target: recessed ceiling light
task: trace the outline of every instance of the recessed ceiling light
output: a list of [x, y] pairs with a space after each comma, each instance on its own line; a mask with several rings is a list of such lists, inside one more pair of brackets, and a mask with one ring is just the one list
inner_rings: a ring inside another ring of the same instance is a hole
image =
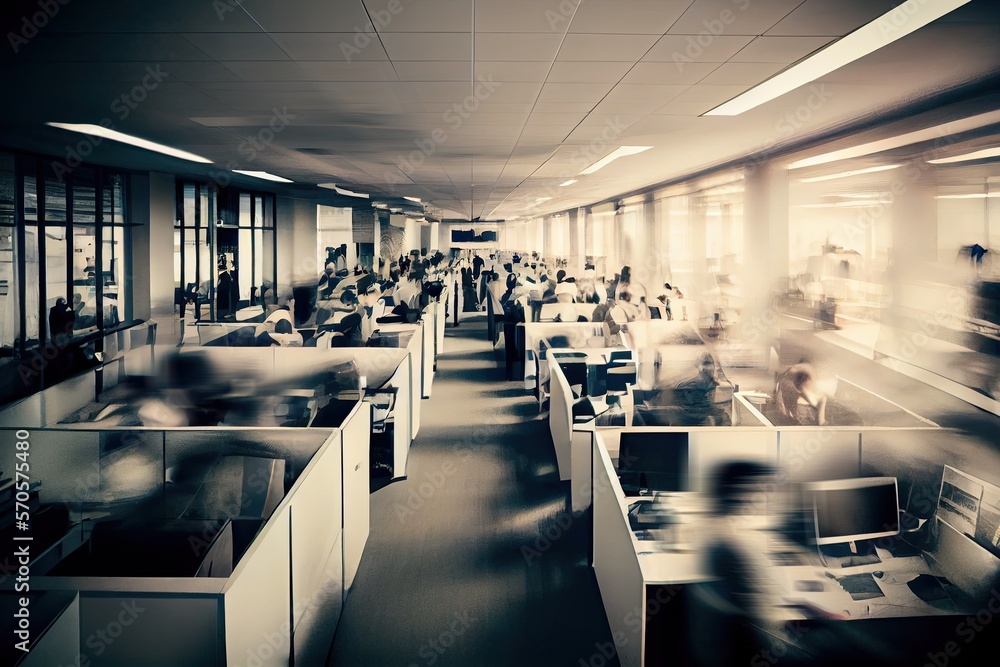
[[842, 172], [838, 173], [820, 176], [804, 178], [798, 179], [804, 183], [809, 183], [818, 182], [850, 177], [864, 174], [873, 173], [895, 169], [901, 167], [901, 164], [891, 164]]
[[995, 147], [951, 157], [942, 158], [927, 160], [929, 164], [944, 164], [968, 161], [991, 158], [1000, 157], [1000, 147]]
[[570, 179], [560, 184], [560, 187], [565, 187], [573, 184], [579, 181], [576, 180], [578, 179]]
[[933, 198], [937, 199], [977, 199], [1000, 198], [1000, 192], [991, 192], [989, 193], [980, 193], [960, 194], [938, 195]]
[[868, 199], [864, 200], [851, 200], [845, 201], [805, 204], [797, 205], [802, 208], [836, 208], [845, 207], [849, 208], [858, 207], [864, 207], [888, 204], [891, 203], [891, 199]]
[[293, 181], [282, 177], [271, 174], [265, 171], [241, 170], [233, 170], [233, 172], [241, 174], [271, 181], [288, 183], [292, 183]]
[[211, 160], [198, 155], [130, 135], [99, 125], [47, 122], [49, 126], [90, 135], [111, 140], [185, 160], [208, 164], [212, 164]]
[[990, 112], [960, 119], [928, 128], [888, 138], [795, 161], [788, 165], [788, 170], [820, 165], [840, 160], [861, 157], [925, 141], [940, 140], [948, 136], [1000, 123], [1000, 111]]
[[421, 203], [421, 199], [416, 197], [414, 197], [404, 196], [403, 198], [410, 201], [418, 203]]
[[904, 3], [854, 31], [818, 52], [732, 99], [703, 114], [731, 116], [737, 115], [770, 101], [863, 57], [911, 33], [958, 8], [966, 4], [971, 0], [923, 0]]
[[322, 183], [317, 185], [322, 188], [333, 190], [342, 195], [368, 199], [370, 195], [363, 193], [354, 192], [347, 189], [338, 187], [335, 183]]
[[606, 166], [618, 158], [636, 154], [643, 152], [652, 148], [652, 146], [621, 146], [603, 158], [594, 163], [580, 172], [579, 175], [586, 175], [591, 174]]

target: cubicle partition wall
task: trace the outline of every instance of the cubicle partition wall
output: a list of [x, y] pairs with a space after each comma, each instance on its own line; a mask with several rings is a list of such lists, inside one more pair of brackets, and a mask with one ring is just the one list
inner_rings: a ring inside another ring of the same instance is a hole
[[[982, 488], [980, 516], [1000, 517], [1000, 492], [996, 452], [979, 446], [955, 430], [936, 428], [719, 428], [708, 427], [693, 429], [662, 428], [600, 429], [575, 432], [574, 437], [591, 444], [593, 469], [590, 487], [594, 519], [593, 566], [622, 666], [652, 665], [647, 647], [658, 644], [656, 634], [667, 624], [680, 620], [685, 585], [706, 580], [697, 552], [691, 549], [663, 550], [638, 538], [629, 524], [629, 505], [638, 498], [626, 498], [615, 467], [622, 432], [687, 433], [689, 454], [687, 477], [690, 491], [708, 493], [713, 471], [725, 461], [752, 460], [775, 466], [777, 489], [811, 482], [867, 476], [890, 476], [898, 478], [900, 509], [915, 517], [933, 522], [924, 546], [927, 556], [948, 578], [977, 600], [987, 598], [1000, 581], [1000, 548], [987, 545], [978, 537], [958, 529], [936, 516], [944, 475], [963, 476], [975, 488]], [[946, 462], [978, 471], [985, 479], [944, 467]]]
[[548, 347], [571, 348], [604, 347], [606, 343], [604, 336], [603, 324], [590, 322], [574, 323], [550, 322], [546, 323], [518, 323], [518, 340], [523, 340], [523, 349], [518, 350], [519, 356], [524, 359], [524, 388], [528, 391], [537, 390], [548, 380], [548, 371], [543, 359], [540, 355], [541, 344], [544, 339]]
[[[73, 664], [82, 655], [95, 665], [287, 665], [325, 659], [326, 641], [350, 586], [368, 535], [368, 449], [369, 411], [359, 402], [340, 429], [197, 429], [135, 430], [31, 429], [32, 481], [39, 483], [33, 523], [32, 590], [78, 592], [78, 602], [39, 638], [31, 654], [54, 656], [52, 664]], [[121, 636], [95, 649], [94, 638], [117, 621]], [[2, 468], [12, 469], [13, 451], [3, 450]]]
[[138, 326], [108, 334], [104, 340], [104, 362], [100, 365], [6, 406], [0, 410], [0, 427], [35, 428], [54, 423], [93, 400], [98, 393], [113, 388], [130, 376], [149, 375], [156, 364], [155, 323], [147, 322]]

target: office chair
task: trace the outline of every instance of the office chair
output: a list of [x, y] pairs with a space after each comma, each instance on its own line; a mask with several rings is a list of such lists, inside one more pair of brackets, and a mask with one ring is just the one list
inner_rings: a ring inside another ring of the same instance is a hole
[[613, 363], [617, 361], [632, 361], [632, 350], [615, 350], [610, 353], [609, 358], [609, 362]]
[[627, 391], [627, 386], [636, 382], [636, 368], [634, 364], [628, 364], [619, 366], [609, 367], [607, 373], [607, 391], [620, 393]]

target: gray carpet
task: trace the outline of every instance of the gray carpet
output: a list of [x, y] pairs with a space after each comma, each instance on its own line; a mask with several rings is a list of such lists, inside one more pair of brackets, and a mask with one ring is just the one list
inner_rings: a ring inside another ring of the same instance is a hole
[[371, 535], [331, 648], [329, 664], [340, 667], [489, 666], [585, 666], [611, 638], [594, 575], [587, 563], [590, 536], [589, 517], [573, 517], [567, 510], [568, 484], [559, 482], [547, 421], [537, 415], [537, 402], [514, 382], [505, 382], [483, 333], [485, 322], [477, 318], [448, 329], [444, 355], [440, 355], [431, 398], [423, 401], [421, 430], [410, 451], [407, 480], [394, 483], [371, 495]]

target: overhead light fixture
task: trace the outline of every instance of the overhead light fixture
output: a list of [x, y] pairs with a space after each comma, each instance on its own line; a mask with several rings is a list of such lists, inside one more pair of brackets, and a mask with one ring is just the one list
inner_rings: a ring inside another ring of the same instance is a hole
[[909, 2], [893, 9], [809, 57], [745, 92], [703, 114], [707, 116], [735, 116], [779, 97], [876, 51], [966, 4], [971, 0], [924, 0], [920, 2]]
[[995, 148], [984, 149], [970, 153], [951, 157], [942, 158], [927, 160], [929, 164], [945, 164], [984, 159], [1000, 157], [1000, 147], [993, 147]]
[[540, 197], [535, 200], [535, 204], [540, 203], [553, 199], [550, 197], [544, 196], [546, 197]]
[[47, 122], [49, 126], [111, 140], [185, 160], [208, 164], [213, 161], [192, 153], [130, 135], [100, 125]]
[[847, 171], [833, 174], [798, 179], [804, 183], [812, 183], [838, 179], [890, 170], [898, 168], [902, 166], [901, 164], [892, 164]]
[[419, 203], [421, 203], [421, 199], [416, 197], [404, 196], [403, 198], [412, 202]]
[[579, 175], [586, 175], [591, 174], [606, 166], [618, 158], [636, 154], [643, 152], [652, 148], [652, 146], [621, 146], [603, 158], [594, 163], [580, 172]]
[[937, 199], [977, 199], [1000, 198], [1000, 192], [991, 192], [989, 193], [952, 194], [948, 195], [938, 195], [933, 198]]
[[559, 187], [566, 187], [578, 182], [577, 179], [570, 179], [566, 181], [562, 183], [561, 183]]
[[287, 183], [293, 183], [294, 181], [278, 176], [269, 173], [265, 171], [241, 170], [236, 169], [232, 172], [266, 180]]
[[842, 207], [849, 208], [874, 206], [879, 205], [890, 204], [892, 200], [886, 199], [869, 199], [865, 200], [855, 200], [807, 204], [797, 205], [802, 208], [838, 208]]
[[322, 183], [317, 185], [322, 188], [331, 189], [340, 194], [345, 196], [349, 196], [367, 199], [369, 198], [369, 194], [355, 192], [339, 187], [333, 183]]
[[938, 140], [944, 137], [1000, 123], [1000, 110], [960, 119], [928, 128], [888, 138], [795, 161], [788, 165], [789, 170], [821, 165], [840, 160], [861, 157], [925, 141]]

